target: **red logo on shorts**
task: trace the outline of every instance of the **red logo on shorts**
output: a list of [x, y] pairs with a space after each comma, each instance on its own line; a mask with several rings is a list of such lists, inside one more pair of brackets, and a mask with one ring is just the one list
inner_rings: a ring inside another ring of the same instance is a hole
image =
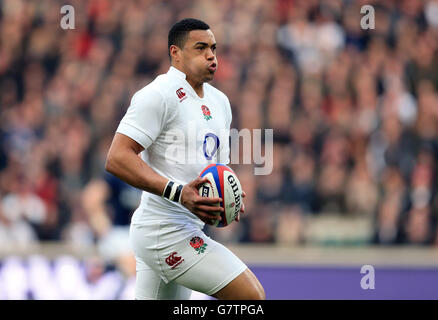
[[190, 241], [190, 245], [199, 253], [197, 254], [204, 253], [205, 249], [206, 249], [207, 245], [202, 238], [201, 238], [197, 236], [195, 237], [193, 237]]
[[185, 260], [178, 256], [177, 257], [177, 252], [172, 252], [165, 260], [165, 262], [173, 269], [183, 262]]

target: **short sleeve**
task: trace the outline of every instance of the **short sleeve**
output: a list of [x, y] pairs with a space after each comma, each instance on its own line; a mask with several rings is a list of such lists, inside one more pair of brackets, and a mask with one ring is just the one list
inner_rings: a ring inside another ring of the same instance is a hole
[[165, 107], [165, 101], [161, 93], [154, 89], [144, 88], [136, 93], [133, 97], [129, 106], [116, 131], [129, 137], [144, 147], [145, 149], [155, 141], [163, 129], [165, 122], [165, 116], [166, 112]]

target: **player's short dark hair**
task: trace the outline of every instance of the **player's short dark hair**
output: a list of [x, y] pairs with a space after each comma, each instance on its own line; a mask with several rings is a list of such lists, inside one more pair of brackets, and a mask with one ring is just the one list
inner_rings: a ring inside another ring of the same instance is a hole
[[168, 36], [168, 53], [170, 57], [170, 49], [171, 45], [175, 45], [179, 47], [179, 48], [183, 48], [188, 38], [189, 32], [193, 30], [206, 30], [210, 29], [209, 25], [202, 21], [197, 19], [191, 18], [186, 18], [174, 24], [170, 30]]

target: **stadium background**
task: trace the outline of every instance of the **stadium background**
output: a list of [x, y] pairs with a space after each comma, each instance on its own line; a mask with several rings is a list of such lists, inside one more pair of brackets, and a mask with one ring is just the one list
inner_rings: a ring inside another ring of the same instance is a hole
[[[104, 172], [105, 156], [116, 128], [134, 92], [168, 69], [167, 32], [174, 22], [185, 17], [199, 17], [210, 25], [218, 43], [219, 68], [213, 84], [228, 95], [233, 109], [233, 128], [274, 128], [274, 171], [268, 176], [254, 176], [252, 165], [233, 165], [248, 196], [245, 202], [247, 213], [240, 222], [223, 229], [205, 229], [212, 237], [227, 245], [255, 270], [271, 299], [312, 298], [438, 298], [438, 289], [432, 285], [438, 281], [437, 225], [438, 89], [438, 0], [389, 0], [373, 1], [323, 0], [131, 1], [101, 0], [89, 1], [1, 0], [0, 8], [0, 299], [132, 299], [135, 267], [127, 239], [129, 219], [138, 202], [139, 192]], [[361, 265], [372, 264], [376, 269], [376, 289], [361, 290]], [[375, 8], [375, 30], [362, 30], [360, 8], [367, 3]], [[75, 8], [75, 30], [62, 30], [60, 9], [66, 3]]]

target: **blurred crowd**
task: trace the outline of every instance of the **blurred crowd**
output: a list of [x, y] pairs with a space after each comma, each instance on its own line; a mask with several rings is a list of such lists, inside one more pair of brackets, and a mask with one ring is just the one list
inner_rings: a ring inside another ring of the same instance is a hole
[[55, 258], [51, 258], [38, 254], [33, 254], [25, 258], [14, 255], [9, 256], [3, 259], [0, 265], [0, 300], [133, 300], [135, 288], [135, 266], [132, 272], [127, 272], [126, 264], [117, 268], [113, 265], [107, 264], [97, 256], [81, 259], [69, 254], [62, 254]]
[[[247, 213], [241, 221], [221, 230], [207, 227], [207, 231], [222, 242], [237, 242], [302, 244], [307, 242], [306, 228], [310, 220], [334, 214], [343, 219], [365, 218], [372, 227], [372, 233], [365, 243], [438, 245], [437, 223], [438, 207], [436, 164], [438, 155], [438, 0], [272, 0], [172, 1], [150, 0], [118, 0], [68, 1], [75, 8], [75, 30], [65, 30], [60, 27], [62, 0], [0, 0], [0, 244], [26, 244], [41, 241], [57, 241], [82, 246], [98, 244], [101, 251], [110, 258], [128, 247], [127, 230], [131, 215], [138, 204], [140, 192], [105, 172], [104, 163], [111, 140], [134, 92], [168, 70], [167, 32], [176, 21], [186, 17], [200, 18], [209, 24], [217, 39], [219, 68], [213, 84], [229, 96], [233, 112], [232, 128], [241, 129], [273, 128], [274, 132], [273, 173], [265, 176], [254, 175], [253, 165], [233, 165], [248, 196], [244, 199]], [[375, 11], [375, 29], [361, 30], [361, 6], [371, 4]]]
[[[128, 259], [117, 265], [107, 263], [98, 256], [92, 255], [81, 258], [71, 254], [64, 253], [52, 258], [41, 254], [32, 254], [25, 258], [17, 255], [12, 255], [2, 258], [0, 265], [0, 300], [130, 300], [134, 300], [135, 294], [135, 261]], [[192, 291], [190, 300], [206, 300], [211, 298], [203, 293], [196, 291]]]

